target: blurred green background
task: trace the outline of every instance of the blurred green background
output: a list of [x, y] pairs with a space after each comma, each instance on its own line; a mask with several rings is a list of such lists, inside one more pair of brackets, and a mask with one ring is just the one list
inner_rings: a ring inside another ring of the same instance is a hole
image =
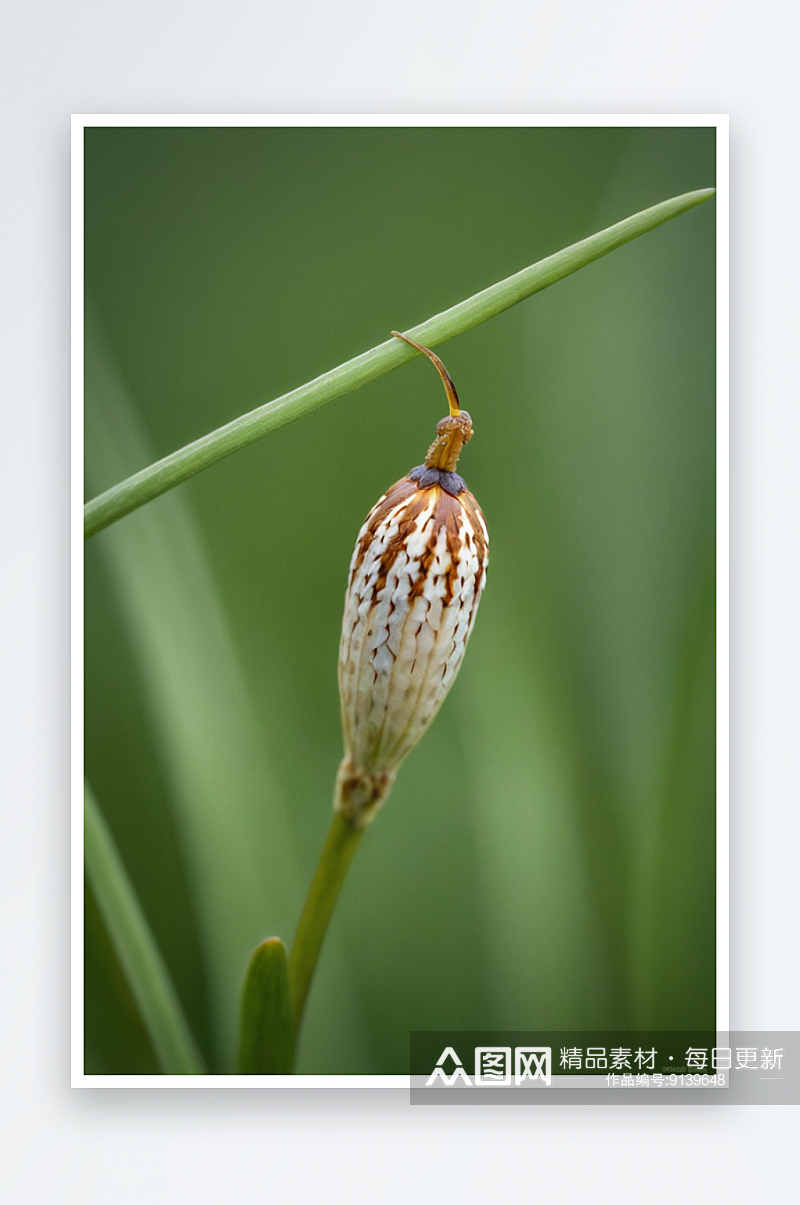
[[[368, 832], [345, 885], [310, 996], [298, 1067], [304, 1073], [405, 1073], [410, 1029], [714, 1027], [715, 1017], [714, 567], [715, 507], [715, 232], [712, 200], [439, 349], [477, 430], [459, 466], [485, 511], [492, 545], [487, 587], [462, 672], [433, 727], [402, 769], [388, 805]], [[574, 241], [674, 194], [714, 184], [714, 129], [289, 129], [91, 128], [85, 132], [86, 400], [87, 497], [198, 436]], [[336, 667], [346, 570], [360, 523], [380, 493], [422, 459], [445, 407], [442, 385], [422, 359], [239, 453], [89, 541], [86, 554], [86, 770], [212, 1071], [232, 1070], [240, 989], [251, 948], [272, 933], [290, 942], [330, 819], [333, 780], [341, 753]], [[86, 932], [86, 1072], [153, 1072], [154, 1059], [91, 897]]]

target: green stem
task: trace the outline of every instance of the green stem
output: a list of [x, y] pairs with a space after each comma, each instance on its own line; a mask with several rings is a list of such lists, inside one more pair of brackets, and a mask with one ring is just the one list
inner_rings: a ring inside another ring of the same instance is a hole
[[299, 923], [289, 960], [289, 983], [296, 1028], [299, 1030], [306, 998], [329, 922], [348, 868], [363, 835], [363, 829], [356, 829], [336, 811], [332, 821]]
[[239, 1057], [238, 1068], [240, 1074], [292, 1074], [295, 1040], [295, 1028], [290, 995], [286, 951], [279, 938], [268, 938], [254, 951], [249, 964], [242, 997]]
[[86, 876], [145, 1027], [158, 1063], [165, 1074], [203, 1075], [206, 1071], [168, 972], [107, 826], [87, 782], [84, 789], [84, 836]]
[[[312, 412], [319, 407], [398, 368], [420, 354], [407, 344], [392, 338], [293, 391], [234, 420], [124, 480], [88, 502], [84, 508], [85, 537], [94, 534], [220, 460]], [[712, 197], [714, 189], [702, 189], [672, 198], [630, 217], [535, 264], [465, 300], [406, 332], [416, 341], [433, 347], [461, 334], [643, 234]]]

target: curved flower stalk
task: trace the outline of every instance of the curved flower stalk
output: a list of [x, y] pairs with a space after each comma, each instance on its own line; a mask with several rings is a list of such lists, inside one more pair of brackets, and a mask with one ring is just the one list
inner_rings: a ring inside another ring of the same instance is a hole
[[473, 434], [471, 417], [460, 407], [456, 391], [445, 367], [433, 352], [396, 331], [392, 333], [432, 359], [445, 385], [450, 413], [440, 421], [424, 462], [397, 483], [375, 504], [359, 533], [351, 563], [345, 603], [339, 662], [339, 681], [345, 754], [336, 777], [333, 821], [303, 910], [289, 960], [289, 987], [296, 1028], [300, 1025], [307, 995], [327, 926], [349, 865], [367, 826], [386, 800], [401, 763], [429, 727], [458, 672], [477, 611], [488, 565], [488, 534], [481, 510], [456, 469], [461, 450]]
[[334, 806], [355, 827], [362, 828], [372, 820], [389, 793], [400, 764], [430, 726], [458, 672], [478, 608], [488, 561], [488, 533], [480, 507], [455, 468], [461, 451], [474, 432], [470, 415], [460, 408], [455, 388], [443, 364], [433, 352], [399, 333], [392, 332], [431, 358], [445, 383], [450, 413], [437, 424], [436, 436], [423, 463], [391, 487], [370, 512], [358, 536], [350, 567], [339, 659], [339, 682], [345, 753], [337, 778]]

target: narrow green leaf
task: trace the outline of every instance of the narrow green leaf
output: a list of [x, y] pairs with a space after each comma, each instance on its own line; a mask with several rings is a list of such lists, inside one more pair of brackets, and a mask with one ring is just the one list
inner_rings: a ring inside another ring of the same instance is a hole
[[[317, 408], [384, 375], [415, 358], [420, 353], [395, 338], [385, 342], [275, 400], [241, 416], [131, 476], [88, 502], [84, 510], [86, 538], [106, 527], [218, 461], [312, 412]], [[626, 219], [590, 237], [568, 247], [499, 282], [406, 332], [414, 339], [429, 346], [438, 345], [478, 325], [652, 229], [702, 203], [714, 194], [714, 189], [702, 189], [672, 198]]]
[[84, 790], [85, 871], [121, 966], [127, 979], [152, 1045], [157, 1060], [164, 1074], [205, 1075], [203, 1062], [183, 1013], [174, 987], [142, 909], [90, 787], [86, 782]]
[[243, 1074], [291, 1074], [293, 1069], [295, 1038], [295, 1030], [290, 997], [286, 949], [278, 937], [265, 939], [255, 950], [249, 964], [242, 997], [239, 1072]]

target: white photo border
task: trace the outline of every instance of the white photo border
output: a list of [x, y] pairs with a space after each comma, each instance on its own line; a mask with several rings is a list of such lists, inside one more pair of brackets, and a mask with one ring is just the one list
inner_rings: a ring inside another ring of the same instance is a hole
[[729, 974], [729, 497], [729, 120], [727, 114], [92, 114], [72, 115], [71, 184], [71, 542], [71, 799], [71, 1085], [75, 1087], [152, 1088], [410, 1088], [410, 1075], [185, 1076], [173, 1075], [87, 1075], [84, 1071], [84, 901], [83, 890], [84, 674], [83, 511], [84, 171], [84, 130], [88, 127], [406, 127], [714, 127], [716, 131], [716, 418], [717, 422], [716, 497], [716, 650], [716, 1028], [721, 1035], [730, 1031]]

